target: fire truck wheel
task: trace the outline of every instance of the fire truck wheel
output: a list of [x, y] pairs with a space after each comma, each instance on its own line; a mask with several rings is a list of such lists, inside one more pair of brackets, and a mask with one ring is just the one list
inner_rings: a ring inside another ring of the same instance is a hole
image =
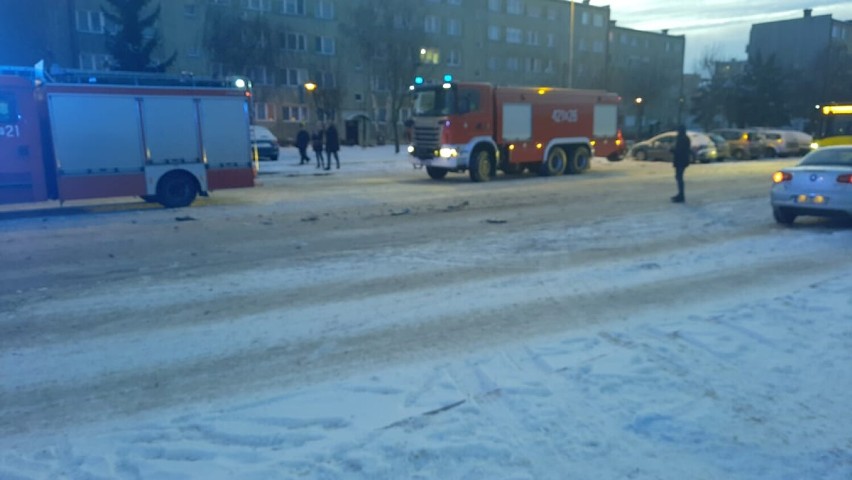
[[445, 178], [449, 170], [442, 168], [426, 166], [426, 170], [430, 178], [438, 180]]
[[588, 149], [584, 147], [578, 147], [573, 151], [567, 166], [567, 169], [570, 174], [577, 174], [581, 173], [585, 170], [589, 169], [590, 165], [591, 155]]
[[198, 193], [198, 187], [195, 178], [191, 175], [185, 172], [173, 171], [163, 176], [159, 181], [157, 187], [157, 201], [167, 208], [176, 208], [185, 207], [191, 204], [195, 199]]
[[545, 161], [540, 168], [540, 173], [544, 176], [555, 176], [563, 174], [565, 170], [568, 158], [564, 149], [559, 147], [554, 147], [548, 155]]
[[495, 175], [494, 161], [490, 152], [487, 149], [481, 148], [473, 152], [472, 158], [472, 162], [469, 170], [469, 174], [472, 181], [477, 182], [488, 181]]

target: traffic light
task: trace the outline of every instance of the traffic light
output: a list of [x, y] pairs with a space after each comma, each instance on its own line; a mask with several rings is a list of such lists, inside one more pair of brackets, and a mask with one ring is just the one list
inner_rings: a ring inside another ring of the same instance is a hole
[[416, 76], [414, 82], [417, 85], [422, 85], [424, 82], [424, 80], [422, 76]]

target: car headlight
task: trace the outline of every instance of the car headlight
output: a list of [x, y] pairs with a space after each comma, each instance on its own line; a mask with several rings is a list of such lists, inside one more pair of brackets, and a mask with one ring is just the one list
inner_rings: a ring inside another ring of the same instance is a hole
[[818, 142], [813, 142], [811, 143], [810, 144], [810, 149], [815, 150], [819, 148], [819, 146]]

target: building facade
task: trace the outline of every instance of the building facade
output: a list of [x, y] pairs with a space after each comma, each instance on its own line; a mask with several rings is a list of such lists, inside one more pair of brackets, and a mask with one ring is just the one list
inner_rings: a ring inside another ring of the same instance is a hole
[[[169, 72], [189, 72], [202, 76], [247, 75], [252, 79], [255, 94], [254, 121], [269, 127], [284, 141], [292, 139], [301, 123], [310, 125], [319, 120], [338, 122], [348, 143], [370, 144], [389, 136], [392, 116], [387, 75], [372, 67], [353, 38], [352, 11], [367, 0], [162, 0], [149, 3], [149, 10], [159, 4], [160, 14], [156, 28], [145, 34], [158, 37], [161, 43], [152, 56], [161, 61], [177, 54]], [[455, 80], [485, 82], [501, 85], [526, 85], [605, 89], [622, 94], [626, 120], [638, 121], [629, 111], [638, 95], [647, 100], [644, 116], [648, 125], [671, 124], [676, 117], [683, 69], [683, 37], [613, 27], [609, 7], [563, 0], [410, 0], [398, 3], [417, 11], [418, 22], [410, 28], [423, 41], [417, 74], [431, 81], [450, 73]], [[114, 29], [103, 14], [104, 0], [32, 0], [49, 3], [51, 34], [40, 56], [59, 66], [97, 70], [108, 68], [109, 60], [104, 38]], [[43, 21], [42, 12], [33, 12], [40, 18], [30, 19], [33, 29]], [[305, 88], [308, 82], [316, 86], [312, 91]]]

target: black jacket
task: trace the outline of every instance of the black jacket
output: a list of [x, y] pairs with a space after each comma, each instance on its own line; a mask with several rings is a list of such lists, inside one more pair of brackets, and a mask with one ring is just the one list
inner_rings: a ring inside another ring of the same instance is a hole
[[314, 152], [323, 152], [323, 138], [324, 134], [322, 130], [318, 130], [311, 135], [311, 141]]
[[335, 126], [332, 124], [330, 124], [326, 131], [325, 143], [326, 151], [331, 152], [335, 152], [339, 151], [339, 137], [338, 132]]
[[302, 129], [297, 133], [295, 144], [298, 149], [307, 148], [310, 142], [310, 134], [306, 130]]
[[689, 138], [684, 130], [680, 130], [677, 135], [674, 148], [674, 160], [673, 162], [675, 167], [686, 168], [690, 163], [691, 153], [691, 143]]

